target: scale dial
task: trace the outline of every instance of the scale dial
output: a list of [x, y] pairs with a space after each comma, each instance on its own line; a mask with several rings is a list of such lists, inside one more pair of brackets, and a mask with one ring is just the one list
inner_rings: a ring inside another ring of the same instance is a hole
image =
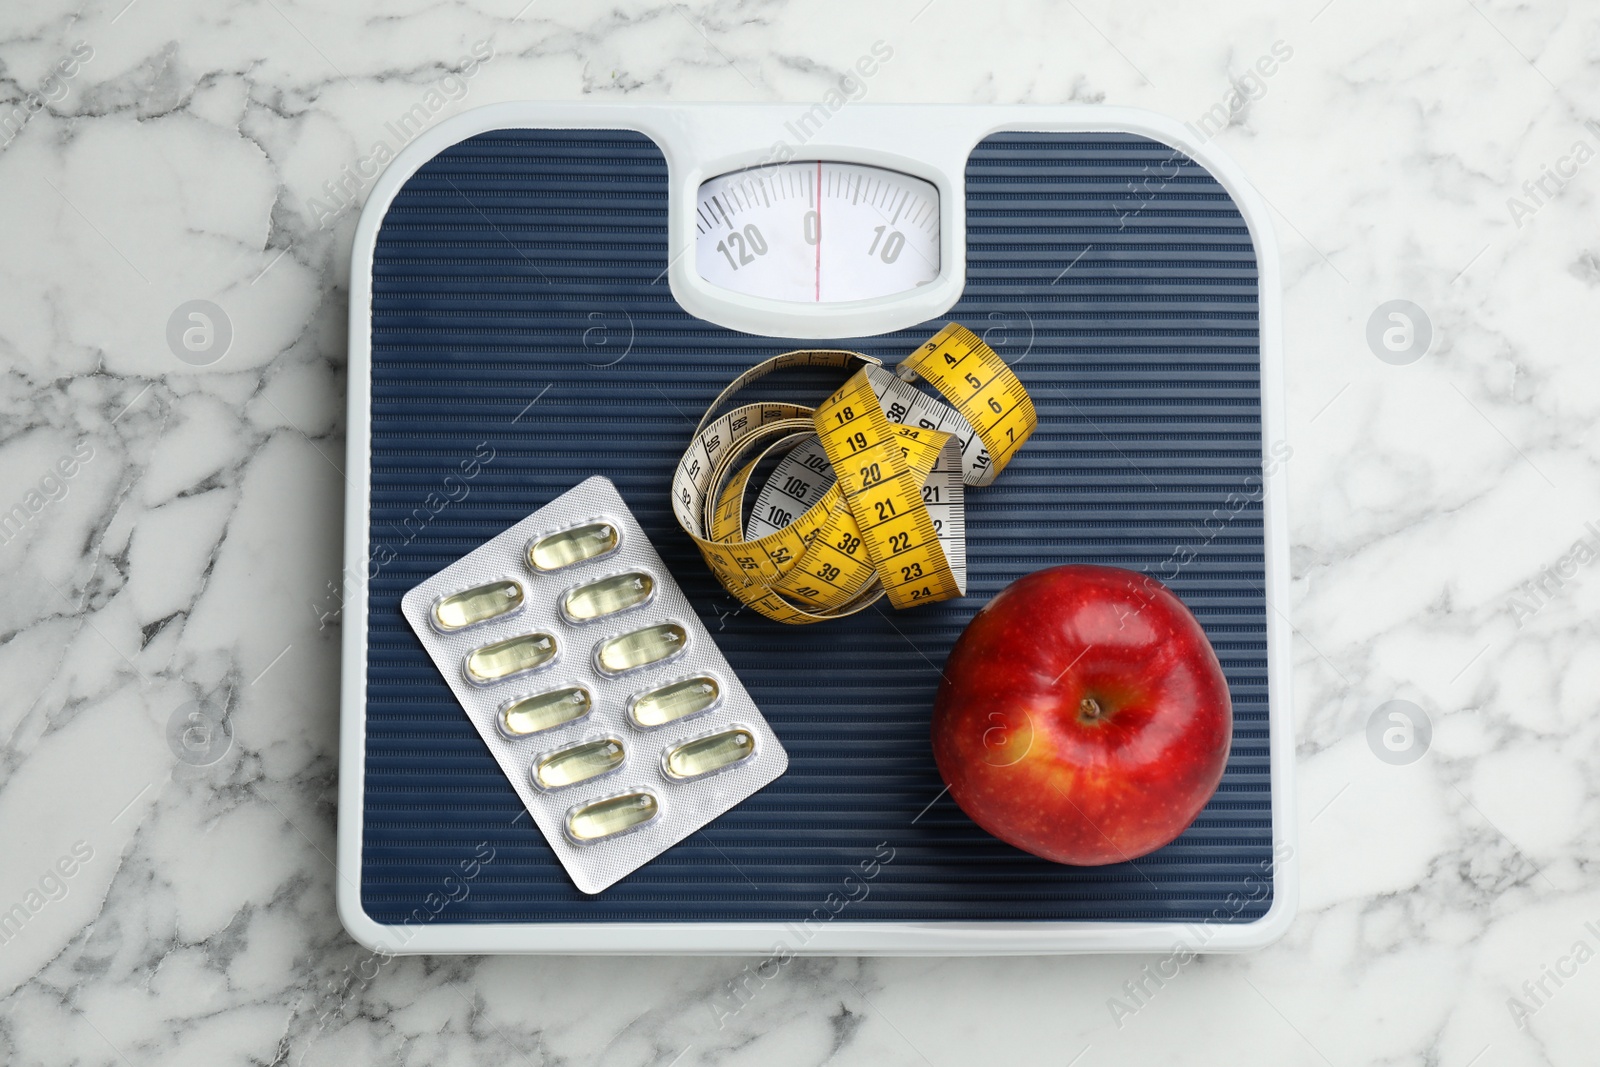
[[707, 282], [732, 291], [769, 299], [812, 304], [858, 301], [910, 291], [937, 279], [940, 265], [939, 192], [931, 183], [904, 173], [866, 165], [811, 161], [763, 167], [721, 175], [702, 184], [698, 192], [696, 250], [698, 272]]

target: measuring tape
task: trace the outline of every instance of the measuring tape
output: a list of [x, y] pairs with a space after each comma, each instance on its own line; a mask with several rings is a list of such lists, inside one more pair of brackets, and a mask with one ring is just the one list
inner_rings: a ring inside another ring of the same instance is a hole
[[[1023, 385], [1003, 360], [972, 331], [952, 322], [890, 372], [874, 357], [841, 350], [794, 351], [769, 359], [738, 376], [708, 409], [673, 477], [674, 512], [722, 584], [743, 603], [780, 623], [805, 624], [853, 614], [886, 595], [896, 609], [964, 596], [967, 576], [963, 504], [964, 487], [989, 485], [1038, 425], [1034, 406]], [[788, 403], [753, 403], [718, 413], [743, 387], [774, 372], [799, 367], [839, 368], [853, 372], [845, 383], [815, 409]], [[758, 491], [748, 523], [743, 519], [749, 483], [764, 459], [784, 455]], [[914, 387], [918, 378], [932, 386], [948, 404]]]

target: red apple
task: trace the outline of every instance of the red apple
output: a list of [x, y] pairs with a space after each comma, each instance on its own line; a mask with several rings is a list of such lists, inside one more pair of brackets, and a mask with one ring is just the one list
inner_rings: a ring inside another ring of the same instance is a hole
[[1149, 853], [1172, 841], [1190, 824], [1217, 789], [1230, 750], [1232, 715], [1227, 679], [1200, 625], [1176, 595], [1153, 578], [1118, 568], [1072, 565], [1034, 572], [1003, 589], [972, 620], [948, 657], [932, 720], [933, 751], [941, 774], [958, 806], [983, 829], [1018, 848], [1059, 863], [1097, 865], [1124, 862]]

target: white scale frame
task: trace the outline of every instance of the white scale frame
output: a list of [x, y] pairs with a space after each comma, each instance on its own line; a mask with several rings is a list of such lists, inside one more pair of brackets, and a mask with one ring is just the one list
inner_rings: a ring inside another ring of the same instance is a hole
[[[789, 157], [869, 164], [914, 175], [934, 184], [940, 195], [940, 276], [915, 290], [873, 300], [805, 305], [745, 295], [709, 284], [695, 269], [695, 205], [699, 187], [709, 178], [771, 161], [773, 144], [799, 105], [509, 103], [481, 107], [444, 121], [409, 144], [374, 184], [354, 233], [351, 274], [345, 573], [365, 576], [370, 478], [370, 319], [374, 249], [381, 223], [396, 193], [421, 166], [452, 144], [488, 131], [519, 128], [632, 130], [652, 138], [666, 157], [669, 188], [669, 281], [674, 298], [692, 315], [743, 332], [806, 339], [886, 333], [939, 317], [960, 298], [965, 276], [964, 172], [970, 153], [984, 138], [999, 132], [1118, 132], [1143, 136], [1178, 149], [1207, 169], [1231, 195], [1251, 232], [1259, 279], [1260, 371], [1263, 443], [1285, 440], [1280, 263], [1266, 203], [1231, 160], [1174, 119], [1135, 109], [1087, 106], [845, 105]], [[365, 750], [366, 590], [364, 582], [348, 584], [343, 610], [337, 904], [344, 927], [362, 946], [388, 953], [529, 953], [753, 955], [974, 955], [1192, 951], [1235, 952], [1260, 948], [1283, 936], [1299, 898], [1290, 681], [1289, 587], [1285, 473], [1279, 464], [1265, 478], [1265, 595], [1273, 606], [1267, 625], [1272, 824], [1274, 901], [1265, 915], [1250, 923], [970, 921], [934, 922], [855, 922], [843, 917], [811, 925], [802, 944], [792, 923], [440, 923], [406, 926], [376, 923], [360, 905]]]

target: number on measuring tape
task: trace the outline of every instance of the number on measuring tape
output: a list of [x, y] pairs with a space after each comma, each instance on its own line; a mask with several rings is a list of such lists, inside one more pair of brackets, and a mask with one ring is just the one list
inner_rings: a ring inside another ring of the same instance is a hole
[[[1007, 365], [971, 331], [951, 323], [891, 373], [872, 358], [838, 350], [796, 351], [760, 363], [735, 379], [706, 414], [674, 478], [675, 512], [716, 576], [733, 595], [762, 614], [785, 623], [811, 623], [860, 611], [885, 595], [896, 608], [957, 597], [965, 593], [964, 489], [988, 484], [1009, 462], [1036, 426], [1036, 415], [1026, 391]], [[717, 414], [743, 387], [768, 374], [793, 367], [830, 367], [851, 372], [847, 381], [815, 409], [789, 404], [745, 405]], [[769, 455], [778, 463], [756, 488], [750, 482]], [[919, 378], [936, 390], [938, 398], [915, 387]]]

